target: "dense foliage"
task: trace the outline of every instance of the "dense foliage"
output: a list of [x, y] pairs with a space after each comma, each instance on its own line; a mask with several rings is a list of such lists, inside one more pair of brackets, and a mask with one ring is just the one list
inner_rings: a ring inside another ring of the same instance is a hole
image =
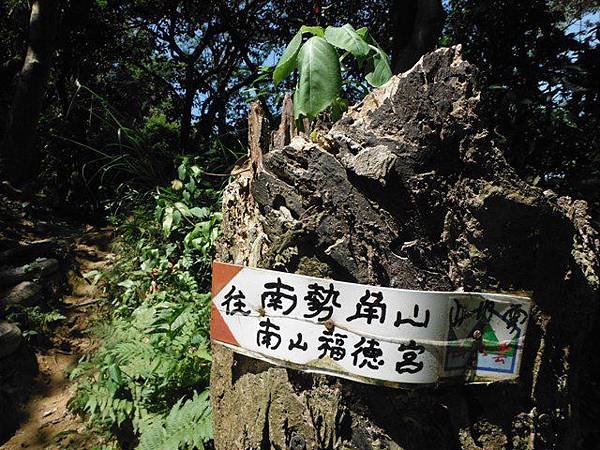
[[[113, 158], [136, 153], [118, 145], [120, 127], [143, 132], [144, 172], [154, 176], [144, 177], [143, 190], [167, 183], [171, 176], [169, 161], [183, 154], [203, 155], [210, 150], [220, 153], [220, 158], [210, 158], [209, 172], [224, 173], [239, 156], [245, 139], [247, 101], [258, 97], [271, 115], [276, 116], [283, 91], [294, 85], [294, 79], [276, 89], [264, 72], [265, 66], [272, 66], [284, 46], [302, 23], [369, 23], [384, 48], [388, 1], [364, 2], [348, 0], [321, 7], [294, 0], [275, 2], [264, 0], [233, 1], [221, 0], [206, 2], [160, 0], [114, 1], [110, 0], [60, 0], [55, 53], [38, 133], [38, 141], [43, 147], [44, 161], [41, 187], [58, 208], [67, 202], [66, 213], [101, 212], [102, 202], [120, 195], [122, 182], [131, 180], [129, 174], [120, 174], [115, 167], [108, 176], [100, 177], [108, 159], [99, 157], [98, 150]], [[0, 135], [11, 100], [12, 81], [26, 50], [29, 4], [20, 0], [0, 1], [0, 64], [15, 60], [14, 70], [7, 68], [0, 89]], [[118, 113], [119, 127], [106, 118], [103, 102]], [[140, 188], [139, 178], [135, 177], [136, 188]]]
[[[143, 166], [153, 177], [145, 177], [146, 188], [164, 184], [170, 177], [168, 161], [181, 154], [203, 154], [209, 150], [222, 152], [206, 170], [225, 173], [242, 150], [244, 140], [246, 101], [259, 98], [271, 118], [276, 119], [282, 92], [295, 86], [297, 79], [293, 76], [276, 88], [267, 74], [302, 24], [342, 26], [345, 22], [368, 27], [374, 40], [394, 58], [405, 52], [401, 45], [409, 43], [414, 26], [407, 22], [419, 2], [387, 0], [361, 2], [357, 0], [300, 2], [295, 0], [272, 2], [265, 0], [195, 2], [164, 0], [61, 0], [55, 55], [38, 135], [46, 161], [42, 187], [58, 207], [67, 199], [71, 206], [90, 205], [97, 210], [103, 201], [122, 191], [116, 189], [130, 176], [94, 176], [106, 164], [93, 149], [103, 149], [110, 157], [120, 157], [126, 149], [113, 145], [119, 138], [115, 129], [103, 122], [99, 97], [118, 111], [122, 127], [145, 131], [141, 149], [146, 155]], [[440, 45], [462, 44], [470, 60], [480, 68], [490, 127], [504, 146], [514, 166], [531, 182], [592, 201], [598, 210], [598, 79], [598, 8], [595, 1], [487, 1], [453, 0], [443, 3], [447, 16]], [[26, 50], [29, 2], [10, 0], [0, 3], [0, 135], [10, 103], [11, 83]], [[343, 95], [354, 103], [365, 91], [347, 86]], [[347, 74], [358, 75], [361, 71], [357, 64], [347, 64]], [[96, 98], [79, 90], [77, 82], [98, 94]]]
[[[420, 31], [406, 19], [414, 16], [419, 1], [379, 0], [374, 1], [222, 0], [60, 0], [55, 47], [37, 137], [44, 158], [41, 175], [32, 188], [49, 204], [65, 214], [92, 217], [114, 214], [121, 238], [116, 249], [121, 256], [108, 273], [88, 273], [89, 279], [104, 285], [111, 308], [110, 320], [95, 329], [103, 344], [71, 374], [80, 387], [72, 408], [89, 416], [97, 426], [110, 430], [124, 443], [142, 448], [201, 448], [210, 438], [210, 414], [207, 389], [210, 358], [208, 350], [209, 266], [219, 221], [219, 185], [238, 158], [245, 154], [247, 102], [258, 99], [272, 122], [276, 124], [284, 91], [296, 89], [296, 115], [312, 118], [328, 107], [335, 120], [348, 102], [358, 101], [370, 86], [381, 86], [392, 74], [385, 51], [397, 59]], [[438, 46], [461, 44], [469, 60], [478, 68], [486, 123], [518, 172], [533, 185], [590, 201], [596, 220], [600, 213], [600, 82], [599, 9], [595, 1], [451, 0], [442, 2], [447, 15]], [[10, 109], [15, 81], [27, 48], [30, 1], [10, 0], [0, 2], [0, 143]], [[60, 318], [51, 309], [16, 311], [11, 319], [41, 330]]]
[[[356, 31], [352, 25], [346, 24], [341, 27], [302, 26], [293, 38], [284, 51], [273, 73], [273, 79], [276, 85], [297, 69], [299, 76], [293, 99], [296, 120], [303, 117], [311, 119], [331, 106], [333, 120], [337, 120], [341, 115], [345, 102], [341, 97], [343, 60], [349, 55], [354, 55], [360, 68], [367, 67], [366, 81], [372, 86], [379, 87], [389, 80], [392, 75], [388, 56], [369, 34], [366, 26]], [[306, 42], [302, 43], [303, 34], [313, 35]], [[340, 57], [337, 49], [344, 51]]]
[[600, 208], [600, 9], [591, 5], [595, 2], [552, 2], [536, 0], [524, 2], [451, 0], [444, 44], [461, 43], [469, 59], [479, 67], [489, 129], [493, 130], [512, 164], [528, 181], [561, 194], [582, 198], [590, 202], [597, 219]]
[[208, 337], [210, 298], [208, 291], [210, 263], [220, 217], [218, 211], [218, 193], [201, 181], [199, 168], [185, 159], [178, 168], [178, 177], [169, 188], [160, 189], [154, 198], [154, 210], [139, 207], [119, 228], [122, 238], [118, 245], [120, 257], [107, 273], [88, 272], [87, 277], [97, 283], [105, 283], [106, 299], [111, 303], [112, 314], [108, 321], [99, 324], [95, 331], [102, 345], [85, 358], [70, 375], [79, 382], [78, 395], [72, 403], [73, 409], [85, 413], [98, 426], [112, 431], [122, 443], [135, 444], [138, 449], [204, 448], [212, 433], [209, 399], [207, 389], [210, 359]]

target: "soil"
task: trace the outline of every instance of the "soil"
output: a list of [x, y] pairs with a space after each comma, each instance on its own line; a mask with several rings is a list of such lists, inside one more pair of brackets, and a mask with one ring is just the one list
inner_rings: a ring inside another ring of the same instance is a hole
[[[75, 384], [69, 378], [68, 373], [82, 356], [94, 348], [97, 344], [88, 328], [102, 312], [102, 304], [98, 301], [101, 289], [87, 281], [83, 276], [86, 272], [103, 268], [112, 261], [113, 256], [110, 252], [111, 229], [98, 229], [88, 226], [80, 227], [51, 227], [50, 233], [46, 232], [44, 238], [56, 239], [67, 250], [68, 268], [63, 267], [63, 279], [66, 283], [65, 294], [58, 301], [58, 310], [65, 318], [51, 334], [44, 339], [44, 344], [33, 348], [25, 344], [19, 352], [34, 352], [39, 371], [31, 383], [31, 378], [23, 376], [20, 386], [10, 386], [18, 399], [25, 401], [18, 405], [19, 428], [9, 440], [0, 446], [1, 450], [32, 449], [90, 449], [102, 444], [103, 438], [79, 417], [69, 411], [68, 405], [75, 392]], [[21, 220], [23, 234], [15, 236], [22, 243], [38, 238], [34, 224], [30, 229], [34, 233], [26, 233], [28, 222]]]

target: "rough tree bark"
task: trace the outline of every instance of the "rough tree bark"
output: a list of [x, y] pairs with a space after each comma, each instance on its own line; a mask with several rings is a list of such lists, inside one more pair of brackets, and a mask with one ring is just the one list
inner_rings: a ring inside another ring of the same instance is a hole
[[20, 72], [17, 77], [14, 95], [5, 136], [2, 145], [1, 154], [4, 160], [6, 176], [13, 182], [18, 183], [30, 180], [38, 171], [40, 160], [39, 148], [35, 144], [35, 137], [49, 72], [55, 35], [58, 9], [58, 0], [35, 0], [32, 5], [29, 29], [29, 42], [26, 56]]
[[411, 391], [379, 387], [272, 366], [234, 353], [215, 343], [211, 383], [216, 449], [478, 449], [582, 448], [595, 442], [599, 417], [593, 380], [599, 371], [592, 338], [598, 333], [599, 244], [596, 232], [590, 227], [585, 203], [538, 189], [518, 177], [478, 118], [479, 93], [473, 83], [473, 67], [461, 58], [460, 46], [426, 54], [408, 73], [398, 76], [354, 107], [315, 143], [300, 136], [262, 155], [262, 165], [251, 164], [231, 181], [224, 194], [222, 235], [218, 245], [218, 258], [223, 261], [362, 283], [423, 290], [531, 291], [534, 302], [519, 382], [427, 388]]

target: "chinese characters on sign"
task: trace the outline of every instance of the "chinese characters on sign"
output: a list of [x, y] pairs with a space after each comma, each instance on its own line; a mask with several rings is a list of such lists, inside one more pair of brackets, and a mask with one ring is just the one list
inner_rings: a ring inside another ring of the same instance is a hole
[[310, 371], [330, 374], [365, 382], [395, 384], [429, 384], [452, 378], [467, 381], [506, 379], [517, 377], [530, 306], [529, 298], [495, 294], [412, 291], [348, 283], [219, 263], [213, 263], [213, 294], [211, 337], [239, 352], [271, 362]]

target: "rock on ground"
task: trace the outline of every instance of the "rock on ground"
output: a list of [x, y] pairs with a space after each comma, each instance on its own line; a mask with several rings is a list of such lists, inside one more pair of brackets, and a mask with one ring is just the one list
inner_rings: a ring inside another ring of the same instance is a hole
[[14, 305], [31, 305], [36, 303], [41, 298], [42, 290], [42, 286], [37, 283], [29, 281], [24, 281], [0, 293], [0, 307]]
[[370, 386], [331, 377], [310, 375], [245, 358], [215, 343], [211, 386], [216, 450], [305, 448], [310, 449], [520, 449], [589, 448], [599, 438], [600, 408], [596, 380], [600, 366], [594, 342], [598, 333], [599, 241], [590, 224], [584, 202], [544, 192], [520, 179], [507, 162], [493, 132], [484, 128], [477, 114], [481, 99], [473, 78], [474, 67], [462, 59], [459, 47], [438, 50], [423, 57], [411, 70], [391, 80], [352, 109], [315, 143], [297, 136], [287, 145], [276, 146], [262, 157], [262, 166], [239, 173], [224, 194], [222, 235], [218, 245], [219, 260], [348, 281], [411, 289], [443, 290], [530, 291], [535, 304], [529, 326], [520, 382], [491, 385], [446, 386], [410, 391]]
[[10, 267], [0, 270], [0, 286], [8, 286], [15, 285], [24, 281], [27, 281], [42, 277], [46, 277], [53, 274], [58, 271], [60, 267], [58, 260], [51, 258], [39, 258], [30, 263], [19, 267]]

